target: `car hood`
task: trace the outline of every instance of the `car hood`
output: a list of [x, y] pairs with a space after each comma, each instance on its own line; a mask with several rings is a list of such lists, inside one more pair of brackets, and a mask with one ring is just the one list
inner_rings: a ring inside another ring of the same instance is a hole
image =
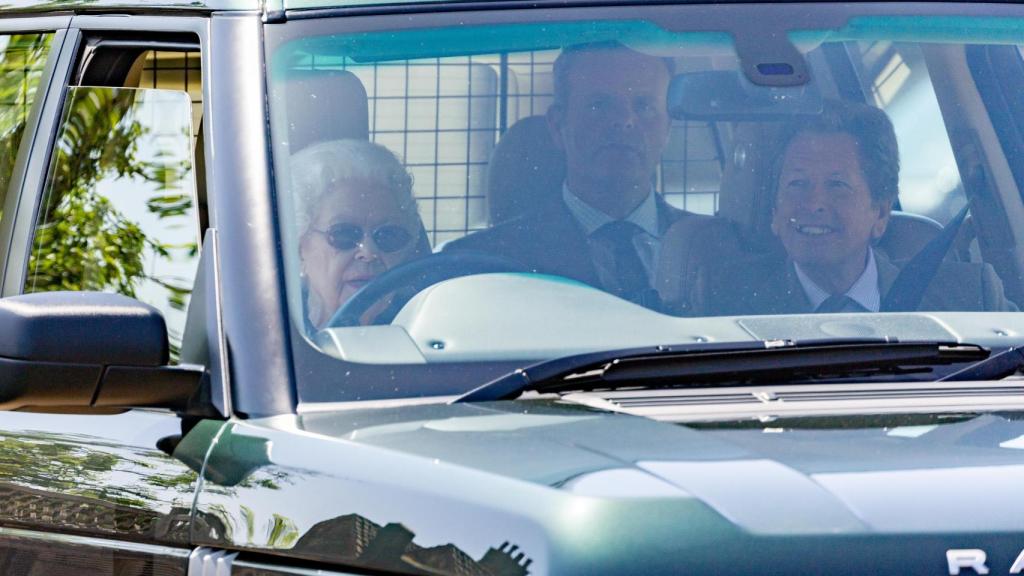
[[[797, 418], [767, 422], [737, 421], [677, 425], [624, 415], [586, 411], [544, 402], [509, 402], [465, 407], [444, 406], [399, 410], [406, 418], [387, 423], [360, 422], [349, 414], [314, 415], [302, 419], [305, 429], [529, 481], [576, 494], [605, 498], [698, 498], [743, 529], [758, 534], [857, 533], [873, 531], [1024, 530], [1024, 417], [1016, 414], [942, 414]], [[387, 419], [391, 412], [372, 412], [372, 419]]]
[[[1018, 413], [957, 413], [788, 419], [766, 422], [743, 420], [680, 425], [549, 401], [514, 401], [469, 405], [431, 405], [307, 414], [294, 423], [297, 431], [316, 442], [326, 460], [334, 445], [395, 461], [389, 471], [361, 472], [358, 481], [368, 495], [406, 503], [386, 518], [378, 515], [374, 527], [398, 522], [413, 534], [413, 544], [441, 531], [437, 538], [469, 553], [473, 533], [494, 532], [490, 551], [517, 546], [518, 567], [530, 562], [529, 573], [589, 573], [593, 571], [675, 570], [687, 566], [719, 573], [764, 571], [764, 562], [775, 563], [771, 574], [807, 568], [806, 560], [831, 573], [850, 573], [852, 565], [833, 554], [835, 545], [859, 558], [856, 572], [946, 573], [948, 549], [984, 549], [988, 564], [1004, 574], [1024, 548], [1024, 421]], [[418, 511], [452, 519], [440, 526], [414, 519]], [[328, 473], [325, 468], [317, 473], [353, 479], [352, 471]], [[318, 469], [316, 456], [303, 466]], [[345, 563], [360, 562], [350, 552]], [[361, 460], [350, 454], [352, 467]]]

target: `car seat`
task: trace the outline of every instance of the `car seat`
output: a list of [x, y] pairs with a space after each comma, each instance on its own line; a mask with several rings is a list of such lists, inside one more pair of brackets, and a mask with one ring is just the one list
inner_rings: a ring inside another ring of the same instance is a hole
[[[559, 195], [565, 175], [564, 154], [554, 145], [544, 116], [531, 116], [516, 122], [505, 134], [497, 144], [489, 164], [487, 194], [491, 224], [495, 225], [516, 218]], [[672, 235], [681, 241], [678, 247], [662, 250], [658, 271], [672, 270], [672, 274], [659, 274], [654, 284], [662, 296], [665, 311], [676, 314], [689, 314], [688, 287], [692, 286], [699, 270], [710, 258], [733, 257], [738, 256], [738, 238], [734, 227], [725, 219], [702, 216], [686, 219], [673, 227]]]
[[486, 190], [489, 220], [492, 225], [507, 221], [522, 215], [539, 204], [560, 193], [565, 174], [564, 155], [552, 140], [545, 116], [536, 115], [523, 118], [516, 122], [504, 133], [494, 149], [488, 167]]
[[[884, 235], [875, 247], [886, 253], [891, 260], [898, 261], [909, 260], [933, 239], [941, 233], [943, 226], [938, 222], [925, 216], [899, 211], [893, 211]], [[956, 252], [952, 250], [946, 255], [946, 259], [956, 259]]]
[[[369, 140], [369, 117], [367, 92], [359, 78], [349, 71], [330, 69], [290, 71], [284, 87], [289, 113], [289, 149], [292, 154], [312, 144], [325, 141], [341, 139], [354, 139]], [[417, 250], [426, 255], [431, 252], [430, 243], [424, 230], [417, 242]]]
[[340, 70], [295, 70], [290, 72], [284, 87], [289, 113], [289, 149], [292, 154], [309, 145], [323, 141], [347, 138], [369, 140], [369, 122], [367, 93], [361, 81], [351, 72]]

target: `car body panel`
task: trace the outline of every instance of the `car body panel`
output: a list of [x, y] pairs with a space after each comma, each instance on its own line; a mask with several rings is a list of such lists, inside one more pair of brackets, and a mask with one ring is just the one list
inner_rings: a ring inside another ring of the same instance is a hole
[[[1024, 548], [1024, 421], [1019, 413], [984, 410], [888, 414], [802, 415], [762, 420], [720, 416], [711, 421], [680, 425], [543, 398], [482, 404], [452, 404], [396, 399], [390, 407], [317, 409], [298, 415], [293, 381], [316, 373], [289, 356], [290, 340], [303, 338], [287, 318], [270, 163], [266, 100], [237, 95], [264, 95], [262, 26], [278, 10], [326, 7], [317, 0], [233, 0], [134, 2], [75, 2], [16, 2], [5, 7], [13, 14], [89, 12], [118, 14], [73, 19], [90, 32], [114, 30], [121, 14], [244, 11], [210, 16], [202, 70], [208, 74], [205, 115], [211, 221], [219, 236], [223, 266], [207, 289], [226, 297], [211, 299], [212, 314], [222, 314], [227, 338], [211, 328], [223, 362], [211, 376], [235, 395], [217, 406], [235, 415], [225, 423], [148, 410], [96, 416], [4, 413], [0, 420], [0, 546], [0, 573], [128, 573], [185, 574], [185, 555], [196, 546], [242, 553], [236, 574], [313, 573], [315, 569], [409, 573], [505, 575], [623, 573], [710, 573], [947, 574], [947, 551], [984, 549], [994, 573], [1005, 573]], [[1020, 333], [1014, 316], [958, 314], [943, 334], [984, 333], [992, 344]], [[730, 334], [771, 335], [771, 319], [725, 319]], [[366, 389], [347, 387], [354, 398], [398, 389], [386, 366]], [[69, 76], [79, 32], [72, 30], [59, 72]], [[352, 0], [345, 7], [393, 6], [399, 3]], [[429, 0], [414, 7], [429, 12], [442, 2]], [[153, 30], [136, 17], [133, 32]], [[412, 389], [423, 383], [410, 377], [400, 384]], [[467, 370], [464, 378], [486, 378], [486, 373]], [[35, 153], [40, 168], [49, 156]], [[11, 279], [10, 294], [23, 289]], [[507, 331], [508, 320], [493, 325]]]
[[[480, 565], [488, 554], [528, 566], [530, 574], [702, 570], [712, 573], [751, 573], [762, 559], [781, 571], [796, 571], [811, 559], [830, 573], [870, 572], [943, 573], [947, 548], [986, 548], [993, 566], [1010, 565], [1024, 544], [1024, 468], [1021, 457], [1024, 420], [1001, 414], [948, 414], [906, 417], [785, 420], [785, 429], [743, 421], [685, 426], [537, 400], [473, 405], [439, 405], [331, 412], [236, 423], [218, 442], [208, 462], [209, 470], [252, 453], [250, 471], [225, 475], [232, 485], [208, 481], [197, 501], [199, 514], [219, 517], [227, 532], [195, 534], [200, 545], [257, 550], [355, 567], [408, 571], [419, 562], [444, 571], [443, 558], [459, 557]], [[829, 558], [831, 545], [843, 545], [843, 558]]]
[[[291, 356], [283, 352], [289, 345], [290, 330], [280, 283], [284, 277], [278, 251], [279, 235], [275, 227], [275, 200], [271, 194], [269, 148], [266, 126], [267, 109], [265, 98], [238, 99], [237, 94], [263, 94], [265, 89], [261, 54], [262, 26], [259, 16], [254, 14], [225, 14], [211, 17], [211, 41], [222, 49], [212, 52], [210, 66], [221, 73], [208, 83], [210, 116], [217, 119], [208, 124], [211, 140], [229, 144], [210, 150], [208, 180], [210, 189], [220, 192], [210, 201], [211, 223], [217, 230], [217, 260], [221, 266], [214, 287], [224, 298], [231, 294], [231, 304], [220, 308], [224, 337], [230, 343], [231, 369], [222, 371], [222, 385], [232, 391], [234, 409], [242, 414], [253, 416], [293, 412], [296, 403], [291, 386], [281, 386], [292, 374]], [[236, 380], [247, 383], [244, 388], [231, 386], [230, 381]]]
[[[81, 569], [108, 570], [127, 565], [154, 565], [167, 574], [183, 574], [189, 547], [192, 503], [200, 476], [180, 458], [174, 458], [157, 448], [159, 441], [181, 435], [180, 421], [174, 414], [149, 411], [134, 411], [106, 416], [36, 414], [7, 412], [0, 421], [0, 490], [4, 504], [0, 509], [0, 550], [0, 572], [15, 573], [30, 566], [46, 573], [81, 573]], [[192, 447], [202, 454], [206, 448], [193, 442]]]

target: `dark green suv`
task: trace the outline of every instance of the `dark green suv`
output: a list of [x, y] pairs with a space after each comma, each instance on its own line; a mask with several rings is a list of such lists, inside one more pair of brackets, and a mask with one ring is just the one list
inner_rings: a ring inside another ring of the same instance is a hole
[[501, 576], [584, 574], [1023, 574], [1024, 561], [1024, 313], [1024, 7], [1010, 3], [825, 3], [327, 0], [25, 1], [0, 7], [0, 558], [1, 575], [130, 575], [439, 574]]

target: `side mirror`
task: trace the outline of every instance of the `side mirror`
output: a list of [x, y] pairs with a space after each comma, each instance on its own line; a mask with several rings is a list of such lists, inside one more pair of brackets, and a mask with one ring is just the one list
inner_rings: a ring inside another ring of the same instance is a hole
[[0, 298], [0, 409], [110, 413], [114, 410], [135, 407], [159, 407], [183, 410], [201, 386], [204, 372], [200, 366], [168, 366], [168, 339], [163, 316], [154, 308], [123, 295], [93, 292], [44, 292]]

